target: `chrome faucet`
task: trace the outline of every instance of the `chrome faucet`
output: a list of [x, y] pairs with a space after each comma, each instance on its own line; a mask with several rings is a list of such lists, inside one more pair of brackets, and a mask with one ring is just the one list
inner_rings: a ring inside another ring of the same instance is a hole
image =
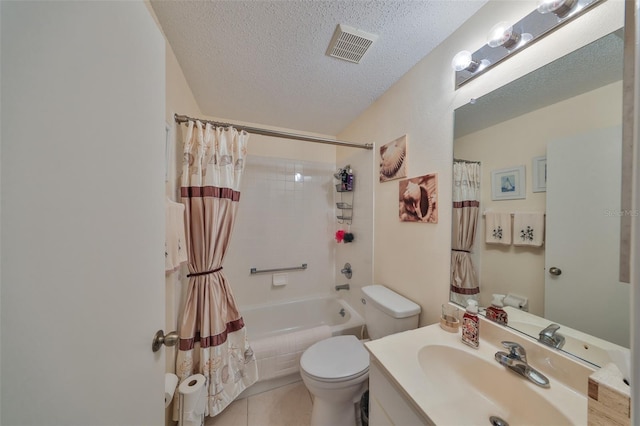
[[550, 386], [548, 378], [536, 370], [527, 363], [526, 351], [522, 346], [517, 343], [508, 341], [502, 341], [503, 346], [509, 350], [509, 353], [500, 351], [495, 354], [495, 358], [497, 362], [519, 375], [531, 381], [537, 385], [545, 388]]
[[558, 349], [562, 348], [565, 342], [565, 337], [557, 332], [560, 327], [558, 324], [552, 323], [544, 329], [539, 333], [539, 342], [544, 344]]
[[349, 283], [341, 285], [336, 285], [335, 288], [336, 291], [343, 290], [349, 290], [350, 288]]

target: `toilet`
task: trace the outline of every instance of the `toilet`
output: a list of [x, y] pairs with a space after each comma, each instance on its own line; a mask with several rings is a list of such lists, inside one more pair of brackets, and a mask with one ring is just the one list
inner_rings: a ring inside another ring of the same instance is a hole
[[[311, 426], [356, 426], [356, 404], [367, 387], [369, 372], [369, 355], [362, 343], [353, 335], [342, 335], [328, 338], [312, 345], [302, 355], [300, 361], [300, 373], [306, 387], [314, 397], [311, 420]], [[364, 309], [364, 318], [370, 338], [375, 339], [399, 332], [416, 328], [418, 324], [418, 317], [421, 310], [417, 304], [381, 285], [371, 285], [362, 288]]]

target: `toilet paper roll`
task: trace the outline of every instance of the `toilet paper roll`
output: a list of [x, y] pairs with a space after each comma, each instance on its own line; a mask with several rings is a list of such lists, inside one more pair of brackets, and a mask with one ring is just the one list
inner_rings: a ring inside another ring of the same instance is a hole
[[165, 373], [165, 408], [167, 408], [171, 402], [173, 398], [179, 379], [176, 374], [169, 373]]
[[206, 378], [201, 374], [196, 374], [188, 377], [179, 384], [178, 391], [181, 396], [181, 416], [180, 426], [200, 426], [204, 415], [206, 399]]

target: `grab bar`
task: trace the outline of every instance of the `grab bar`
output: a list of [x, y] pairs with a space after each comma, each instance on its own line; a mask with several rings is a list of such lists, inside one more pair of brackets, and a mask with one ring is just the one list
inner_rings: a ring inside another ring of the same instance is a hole
[[285, 271], [306, 270], [307, 268], [307, 264], [305, 263], [300, 266], [294, 267], [281, 268], [269, 269], [259, 270], [256, 268], [252, 268], [250, 269], [250, 273], [251, 275], [261, 273], [280, 272]]

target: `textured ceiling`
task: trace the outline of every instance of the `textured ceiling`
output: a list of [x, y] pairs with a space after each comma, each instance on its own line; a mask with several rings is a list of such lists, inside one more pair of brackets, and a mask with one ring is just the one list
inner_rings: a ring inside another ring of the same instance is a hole
[[[445, 39], [484, 4], [487, 0], [362, 1], [358, 0], [326, 1], [166, 1], [152, 0], [151, 4], [180, 64], [202, 112], [210, 116], [330, 135], [336, 135], [369, 106], [414, 65]], [[360, 63], [354, 64], [330, 57], [325, 54], [337, 24], [342, 24], [380, 36]]]

